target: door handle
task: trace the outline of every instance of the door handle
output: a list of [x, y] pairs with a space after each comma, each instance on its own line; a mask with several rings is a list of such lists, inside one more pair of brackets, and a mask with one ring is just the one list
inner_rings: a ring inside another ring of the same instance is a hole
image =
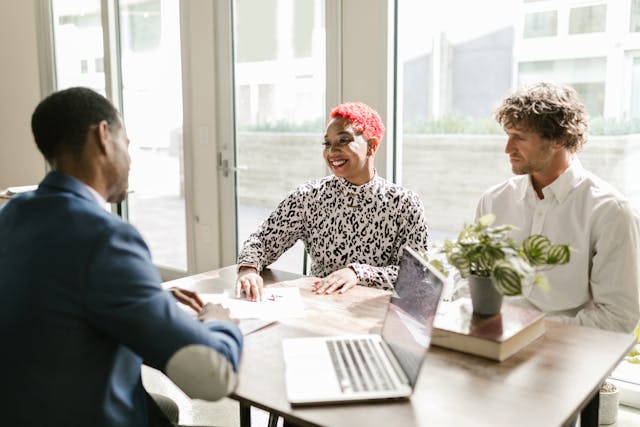
[[245, 165], [240, 165], [235, 167], [230, 165], [228, 159], [222, 159], [222, 153], [218, 152], [218, 169], [222, 174], [223, 177], [228, 177], [231, 172], [235, 172], [243, 170], [248, 170], [248, 167]]

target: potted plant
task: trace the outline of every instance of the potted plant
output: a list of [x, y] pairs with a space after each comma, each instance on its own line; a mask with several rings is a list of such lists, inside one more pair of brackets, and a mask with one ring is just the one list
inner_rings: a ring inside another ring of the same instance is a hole
[[619, 402], [619, 390], [617, 386], [611, 382], [605, 381], [601, 386], [599, 390], [599, 400], [598, 425], [606, 425], [613, 424], [617, 422]]
[[629, 353], [625, 358], [626, 361], [633, 364], [640, 364], [640, 321], [639, 321], [634, 331], [634, 335], [637, 337], [636, 343]]
[[[447, 262], [458, 270], [462, 278], [468, 279], [474, 313], [484, 315], [497, 314], [500, 310], [503, 295], [512, 296], [522, 294], [522, 286], [526, 283], [534, 283], [544, 288], [548, 288], [547, 278], [540, 271], [569, 262], [571, 249], [568, 245], [551, 243], [547, 237], [540, 235], [530, 235], [521, 244], [506, 235], [515, 227], [511, 225], [492, 226], [496, 215], [488, 214], [481, 217], [473, 224], [466, 224], [455, 241], [446, 240], [438, 252], [446, 255]], [[430, 262], [445, 273], [444, 265], [436, 260]]]

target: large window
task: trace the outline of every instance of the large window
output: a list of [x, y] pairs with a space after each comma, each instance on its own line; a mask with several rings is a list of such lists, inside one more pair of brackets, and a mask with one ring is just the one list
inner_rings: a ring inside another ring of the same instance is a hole
[[518, 84], [527, 84], [539, 81], [554, 81], [572, 86], [580, 95], [589, 113], [593, 117], [603, 116], [604, 111], [606, 68], [606, 58], [580, 58], [578, 59], [544, 60], [540, 61], [527, 61], [518, 63]]
[[62, 89], [74, 86], [82, 86], [91, 88], [105, 95], [103, 35], [100, 0], [74, 1], [62, 1], [58, 0], [52, 2], [52, 16], [55, 56], [55, 72], [58, 88]]
[[[128, 219], [140, 230], [150, 247], [154, 262], [160, 266], [179, 271], [187, 271], [187, 256], [182, 148], [182, 108], [180, 39], [178, 2], [171, 0], [122, 0], [114, 3], [119, 20], [107, 20], [108, 28], [103, 27], [103, 16], [108, 15], [101, 7], [100, 0], [53, 0], [52, 4], [56, 89], [74, 86], [86, 86], [114, 99], [121, 111], [131, 144], [129, 149], [132, 160], [128, 202]], [[109, 54], [112, 64], [121, 64], [109, 72], [105, 68], [105, 51], [103, 42], [105, 35], [115, 42]], [[106, 93], [107, 81], [110, 80], [111, 93]]]
[[[237, 201], [238, 243], [240, 247], [244, 241], [290, 191], [307, 180], [326, 175], [321, 147], [324, 132], [325, 108], [325, 53], [324, 0], [297, 0], [293, 2], [281, 0], [236, 0], [235, 57], [237, 173]], [[301, 272], [303, 263], [303, 247], [300, 241], [273, 266], [295, 272]]]
[[631, 0], [630, 27], [630, 32], [640, 32], [640, 0]]
[[[545, 80], [573, 86], [582, 97], [590, 116], [590, 139], [579, 156], [586, 167], [611, 183], [628, 196], [636, 207], [640, 207], [640, 177], [632, 162], [640, 153], [639, 121], [630, 119], [638, 115], [638, 58], [624, 59], [639, 48], [638, 43], [626, 45], [627, 51], [615, 50], [621, 35], [602, 26], [607, 12], [605, 5], [593, 5], [570, 13], [566, 2], [526, 2], [530, 8], [503, 0], [484, 1], [460, 0], [443, 3], [404, 0], [398, 2], [398, 76], [401, 83], [398, 98], [398, 116], [401, 120], [402, 152], [400, 168], [402, 184], [417, 191], [423, 200], [434, 240], [456, 233], [462, 224], [473, 220], [477, 201], [485, 190], [512, 175], [503, 151], [506, 140], [503, 132], [492, 119], [492, 113], [504, 96], [522, 84]], [[540, 7], [563, 11], [557, 15], [565, 18], [563, 34], [555, 34], [556, 14], [538, 11]], [[579, 32], [601, 31], [587, 42], [569, 35], [570, 27]], [[585, 57], [585, 52], [598, 51], [599, 56]], [[524, 32], [517, 27], [518, 22], [524, 23]], [[625, 87], [631, 88], [631, 100], [627, 95]], [[628, 16], [617, 17], [622, 23]], [[460, 13], [464, 9], [467, 20]], [[500, 14], [491, 12], [500, 9]]]
[[630, 116], [633, 120], [640, 121], [640, 56], [638, 56], [633, 58], [632, 62], [631, 81], [631, 99], [630, 106], [631, 104]]
[[179, 19], [178, 2], [171, 0], [120, 0], [120, 34], [123, 113], [131, 143], [130, 150], [132, 161], [129, 202], [129, 220], [139, 229], [150, 246], [155, 263], [162, 266], [187, 271], [187, 256], [182, 131], [182, 90]]
[[557, 35], [557, 11], [545, 11], [543, 12], [536, 12], [525, 15], [524, 32], [524, 37], [528, 38], [552, 36]]
[[605, 31], [606, 25], [606, 16], [607, 6], [603, 3], [602, 5], [586, 6], [574, 8], [570, 9], [569, 26], [569, 34], [578, 34], [600, 32]]
[[[495, 104], [513, 87], [514, 51], [514, 8], [509, 8], [509, 2], [493, 0], [488, 2], [458, 1], [434, 4], [417, 0], [399, 2], [398, 67], [403, 89], [399, 96], [402, 115], [402, 184], [418, 192], [425, 205], [431, 238], [437, 240], [455, 234], [462, 224], [473, 220], [476, 202], [483, 190], [509, 176], [509, 167], [500, 154], [504, 138], [500, 134], [500, 130], [490, 118]], [[501, 14], [486, 13], [499, 7], [503, 9]], [[465, 19], [461, 19], [460, 10], [465, 10]]]

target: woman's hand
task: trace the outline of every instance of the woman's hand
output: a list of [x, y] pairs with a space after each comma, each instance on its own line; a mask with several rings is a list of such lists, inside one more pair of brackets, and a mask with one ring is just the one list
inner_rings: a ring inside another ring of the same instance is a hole
[[340, 295], [344, 293], [358, 284], [358, 279], [354, 270], [348, 267], [346, 267], [332, 273], [315, 283], [312, 291], [317, 294], [332, 294], [336, 289]]
[[249, 301], [262, 301], [263, 291], [263, 280], [255, 267], [244, 266], [239, 269], [236, 282], [235, 293], [236, 298], [241, 298], [243, 291]]
[[168, 289], [175, 298], [179, 302], [186, 305], [191, 308], [198, 313], [202, 310], [204, 304], [196, 292], [176, 287], [173, 287]]

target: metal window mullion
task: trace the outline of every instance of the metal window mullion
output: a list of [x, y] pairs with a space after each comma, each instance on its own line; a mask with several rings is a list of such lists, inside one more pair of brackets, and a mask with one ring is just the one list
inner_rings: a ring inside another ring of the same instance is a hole
[[[122, 118], [124, 116], [122, 93], [121, 47], [120, 42], [119, 9], [119, 0], [101, 0], [101, 11], [103, 42], [103, 58], [105, 81], [105, 92], [106, 96], [120, 112]], [[112, 204], [111, 211], [115, 213], [127, 222], [129, 218], [128, 195], [124, 201], [116, 204]]]
[[55, 35], [53, 21], [53, 6], [50, 0], [38, 2], [37, 6], [38, 22], [39, 22], [37, 35], [40, 90], [42, 99], [57, 89], [56, 65], [55, 50]]
[[122, 116], [124, 116], [122, 96], [121, 50], [119, 31], [119, 0], [101, 0], [101, 11], [103, 39], [103, 45], [104, 59], [103, 57], [105, 80], [105, 92], [107, 97], [119, 110]]

